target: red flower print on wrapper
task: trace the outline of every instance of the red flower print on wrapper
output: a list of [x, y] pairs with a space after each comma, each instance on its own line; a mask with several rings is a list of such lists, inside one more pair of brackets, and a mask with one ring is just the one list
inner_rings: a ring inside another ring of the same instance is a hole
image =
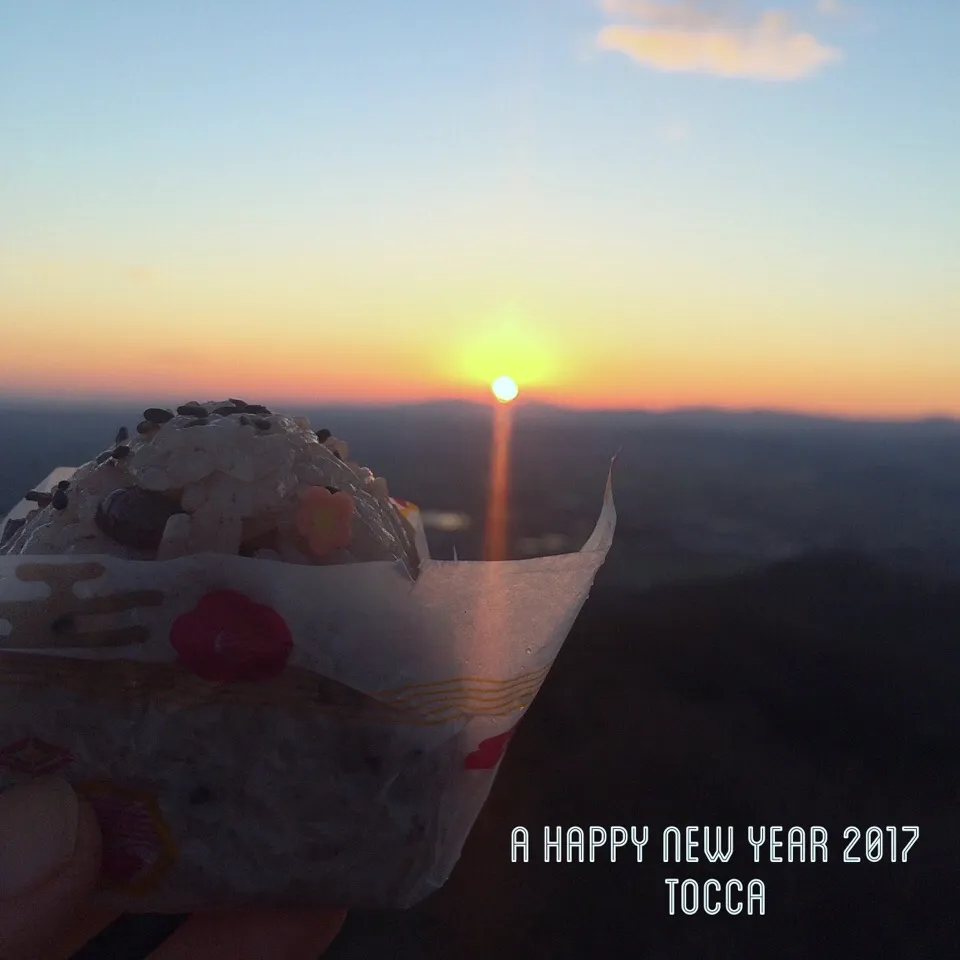
[[282, 673], [293, 648], [291, 632], [283, 618], [269, 606], [256, 603], [241, 593], [229, 590], [219, 590], [206, 594], [194, 609], [178, 617], [171, 626], [170, 641], [182, 663], [194, 674], [205, 680], [224, 683], [264, 681], [276, 678]]
[[499, 763], [510, 741], [516, 732], [518, 725], [503, 733], [487, 739], [481, 742], [476, 749], [465, 758], [464, 768], [470, 770], [492, 769]]
[[350, 523], [355, 503], [350, 495], [342, 491], [333, 492], [325, 487], [313, 486], [303, 494], [296, 518], [296, 530], [305, 538], [312, 553], [319, 557], [349, 545], [351, 537]]

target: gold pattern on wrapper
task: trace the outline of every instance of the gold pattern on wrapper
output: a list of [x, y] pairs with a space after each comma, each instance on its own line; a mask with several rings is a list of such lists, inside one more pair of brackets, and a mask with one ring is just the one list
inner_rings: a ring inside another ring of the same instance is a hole
[[80, 660], [75, 658], [46, 656], [41, 658], [26, 654], [0, 651], [0, 682], [20, 687], [54, 687], [85, 698], [123, 703], [142, 699], [162, 708], [184, 709], [206, 706], [279, 707], [291, 713], [306, 711], [333, 714], [350, 719], [429, 726], [435, 721], [421, 718], [416, 712], [382, 702], [334, 680], [301, 668], [287, 667], [279, 678], [267, 681], [226, 683], [204, 680], [191, 673], [177, 662], [146, 662], [127, 660]]
[[[1, 647], [44, 649], [66, 647], [91, 649], [122, 646], [146, 642], [150, 635], [149, 627], [141, 625], [114, 626], [111, 617], [148, 606], [155, 607], [162, 605], [165, 598], [161, 591], [143, 590], [118, 593], [108, 597], [78, 598], [73, 589], [76, 583], [99, 579], [105, 572], [105, 566], [96, 562], [66, 564], [40, 562], [20, 564], [16, 569], [16, 578], [23, 582], [41, 582], [50, 588], [49, 596], [26, 600], [0, 601], [0, 618], [11, 622], [12, 630], [3, 640]], [[91, 618], [99, 618], [100, 626]]]
[[442, 723], [461, 716], [483, 716], [502, 717], [525, 709], [537, 694], [548, 672], [549, 666], [506, 680], [472, 677], [461, 677], [440, 681], [409, 685], [377, 693], [377, 699], [416, 713], [432, 723]]
[[0, 683], [20, 687], [57, 688], [84, 698], [124, 703], [141, 699], [161, 708], [182, 709], [210, 706], [280, 707], [293, 715], [302, 712], [332, 714], [347, 719], [416, 726], [436, 726], [467, 716], [505, 717], [527, 708], [546, 676], [546, 669], [510, 680], [485, 682], [478, 686], [467, 677], [448, 680], [437, 694], [428, 689], [421, 697], [412, 687], [370, 696], [337, 681], [302, 668], [288, 666], [280, 677], [269, 681], [222, 683], [200, 679], [176, 662], [146, 662], [126, 660], [91, 661], [65, 657], [43, 656], [0, 651]]

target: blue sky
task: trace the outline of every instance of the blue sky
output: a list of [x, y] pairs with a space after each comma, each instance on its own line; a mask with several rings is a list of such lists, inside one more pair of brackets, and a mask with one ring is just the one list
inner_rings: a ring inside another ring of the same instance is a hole
[[[898, 409], [960, 409], [948, 387], [960, 358], [958, 219], [960, 212], [960, 67], [960, 5], [950, 0], [859, 4], [655, 3], [638, 0], [486, 0], [485, 4], [356, 2], [36, 2], [6, 5], [0, 49], [0, 320], [16, 333], [40, 325], [74, 341], [91, 333], [102, 356], [121, 317], [246, 330], [250, 350], [265, 322], [308, 340], [338, 317], [355, 337], [383, 345], [382, 365], [413, 337], [404, 395], [423, 382], [447, 389], [442, 355], [416, 365], [446, 335], [459, 358], [478, 324], [512, 325], [553, 360], [532, 366], [553, 397], [585, 398], [600, 365], [623, 403], [709, 402], [879, 409], [890, 396]], [[633, 390], [623, 351], [636, 355], [647, 392]], [[23, 346], [16, 369], [39, 375], [42, 335], [33, 362]], [[744, 388], [747, 361], [767, 372]], [[845, 376], [837, 353], [854, 365]]]

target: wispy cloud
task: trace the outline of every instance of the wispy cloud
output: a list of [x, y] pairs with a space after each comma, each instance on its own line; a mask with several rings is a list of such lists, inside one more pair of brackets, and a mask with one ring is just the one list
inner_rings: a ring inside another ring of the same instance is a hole
[[844, 0], [816, 0], [816, 8], [817, 12], [825, 17], [847, 20], [858, 20], [862, 19], [863, 10], [858, 6], [854, 6]]
[[651, 27], [670, 28], [684, 30], [695, 30], [722, 27], [729, 22], [729, 17], [724, 10], [712, 11], [708, 8], [706, 3], [693, 0], [682, 0], [672, 3], [659, 0], [602, 0], [601, 5], [605, 12], [613, 17], [624, 16], [639, 20]]
[[772, 10], [761, 13], [757, 21], [745, 23], [730, 14], [728, 9], [712, 9], [697, 0], [670, 3], [653, 0], [602, 0], [602, 7], [611, 17], [632, 19], [634, 23], [613, 23], [600, 30], [597, 40], [601, 49], [623, 53], [640, 63], [662, 71], [689, 72], [772, 81], [798, 80], [815, 72], [842, 55], [838, 49], [824, 45], [815, 36], [797, 29], [788, 13]]

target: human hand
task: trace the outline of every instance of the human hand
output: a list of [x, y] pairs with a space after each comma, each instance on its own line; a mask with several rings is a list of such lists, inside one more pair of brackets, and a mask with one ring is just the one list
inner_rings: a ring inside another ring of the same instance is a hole
[[[19, 786], [0, 795], [0, 960], [66, 960], [117, 915], [91, 906], [90, 899], [96, 887], [102, 851], [100, 829], [92, 807], [78, 796], [66, 781], [50, 777]], [[346, 915], [346, 910], [249, 910], [242, 913], [200, 914], [191, 917], [150, 956], [150, 960], [192, 960], [220, 956], [243, 960], [313, 960], [327, 949], [340, 931]]]

